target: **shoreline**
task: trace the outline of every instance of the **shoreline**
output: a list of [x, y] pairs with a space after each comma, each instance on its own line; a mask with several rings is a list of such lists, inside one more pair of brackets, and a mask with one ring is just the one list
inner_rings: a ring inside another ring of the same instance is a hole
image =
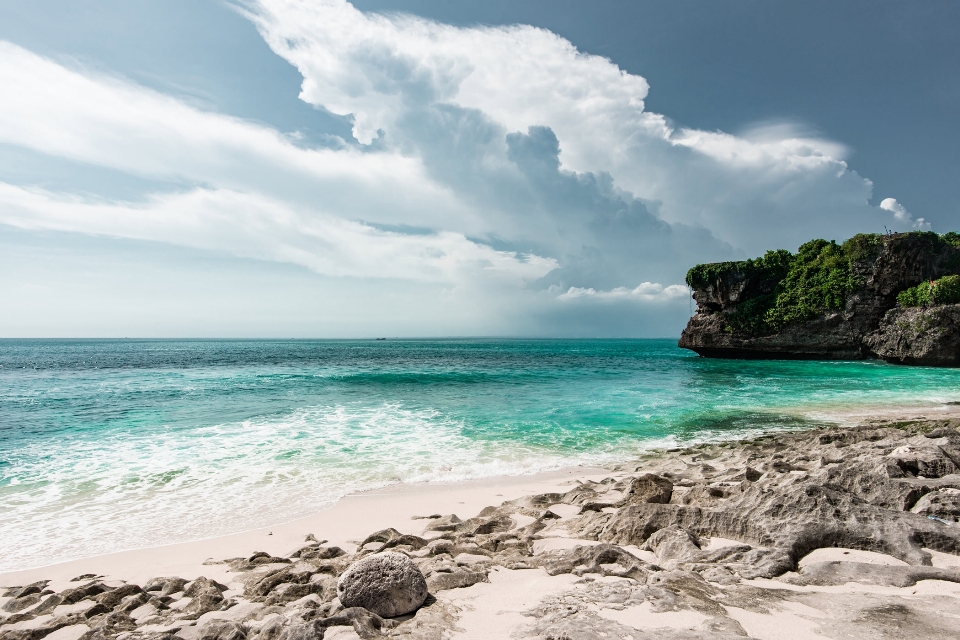
[[[960, 418], [960, 402], [910, 407], [821, 412], [802, 411], [786, 412], [816, 423], [802, 428], [767, 428], [754, 433], [711, 438], [652, 448], [602, 466], [576, 465], [530, 474], [490, 476], [476, 479], [447, 481], [399, 482], [375, 488], [348, 493], [320, 511], [275, 524], [231, 533], [155, 546], [130, 549], [21, 569], [0, 572], [0, 589], [16, 582], [34, 582], [40, 574], [62, 580], [66, 574], [76, 570], [73, 576], [90, 573], [93, 564], [125, 568], [113, 577], [123, 580], [145, 580], [151, 577], [143, 574], [150, 566], [156, 571], [163, 567], [187, 569], [215, 557], [201, 554], [228, 549], [235, 551], [235, 555], [246, 555], [255, 551], [267, 551], [275, 555], [296, 547], [308, 532], [328, 538], [330, 543], [350, 548], [350, 539], [362, 538], [371, 530], [393, 527], [408, 534], [418, 527], [413, 517], [435, 512], [456, 513], [458, 505], [465, 513], [473, 513], [496, 502], [495, 498], [510, 500], [526, 495], [556, 491], [579, 478], [595, 481], [599, 478], [616, 475], [618, 467], [633, 465], [650, 457], [691, 447], [740, 441], [749, 438], [785, 433], [795, 434], [831, 426], [849, 428], [878, 421], [907, 420], [937, 420]], [[369, 500], [378, 514], [367, 520], [358, 515], [355, 500]], [[438, 502], [420, 505], [412, 498], [416, 494], [430, 495]], [[172, 559], [180, 554], [191, 559], [187, 562]], [[352, 518], [351, 523], [336, 522], [339, 517]], [[252, 549], [258, 544], [263, 548]]]
[[495, 476], [487, 478], [446, 482], [397, 483], [374, 489], [347, 494], [330, 506], [314, 514], [282, 523], [209, 538], [109, 553], [31, 568], [0, 573], [0, 588], [48, 578], [60, 583], [86, 573], [104, 574], [111, 579], [130, 581], [145, 581], [162, 573], [210, 571], [201, 563], [228, 555], [243, 556], [260, 550], [281, 556], [302, 546], [305, 535], [311, 534], [349, 550], [357, 545], [350, 541], [362, 540], [371, 531], [392, 527], [407, 533], [421, 530], [422, 523], [412, 517], [430, 515], [439, 511], [450, 513], [463, 512], [465, 518], [497, 500], [511, 500], [530, 494], [566, 490], [578, 480], [598, 480], [611, 474], [608, 468], [583, 466], [519, 476]]
[[[909, 408], [877, 415], [853, 428], [839, 425], [772, 431], [747, 439], [707, 442], [638, 457], [635, 463], [612, 468], [576, 467], [546, 473], [447, 483], [398, 484], [346, 496], [327, 510], [280, 525], [210, 539], [104, 555], [0, 575], [0, 640], [354, 640], [381, 637], [433, 640], [529, 639], [806, 640], [812, 638], [883, 637], [894, 624], [900, 640], [960, 637], [960, 553], [960, 406], [948, 405], [935, 411]], [[431, 596], [413, 613], [389, 620], [339, 603], [338, 581], [354, 563], [382, 551], [398, 554], [422, 573]]]

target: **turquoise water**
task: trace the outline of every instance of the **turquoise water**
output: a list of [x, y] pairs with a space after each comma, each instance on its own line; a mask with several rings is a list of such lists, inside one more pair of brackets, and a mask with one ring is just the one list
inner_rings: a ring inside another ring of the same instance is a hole
[[627, 459], [647, 449], [695, 441], [738, 437], [758, 430], [801, 427], [816, 422], [844, 420], [844, 411], [921, 406], [960, 400], [960, 371], [892, 366], [874, 362], [799, 362], [707, 360], [677, 348], [672, 340], [536, 341], [512, 340], [439, 340], [435, 341], [0, 341], [0, 572], [120, 550], [202, 538], [267, 525], [314, 513], [348, 492], [399, 481], [443, 481], [533, 472], [576, 464], [601, 464]]

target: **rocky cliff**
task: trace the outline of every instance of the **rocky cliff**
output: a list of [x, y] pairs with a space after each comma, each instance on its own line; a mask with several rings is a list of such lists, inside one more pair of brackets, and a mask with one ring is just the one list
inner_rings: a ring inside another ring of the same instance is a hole
[[761, 259], [702, 265], [693, 268], [686, 276], [698, 308], [680, 337], [679, 345], [706, 357], [812, 359], [854, 359], [880, 357], [893, 362], [945, 366], [959, 365], [956, 348], [958, 323], [952, 319], [957, 312], [945, 308], [925, 317], [935, 325], [943, 320], [943, 330], [918, 329], [915, 317], [924, 310], [897, 309], [897, 295], [914, 286], [960, 272], [960, 233], [916, 232], [886, 235], [861, 234], [841, 244], [819, 240], [808, 242], [795, 255], [785, 251], [769, 252]]
[[878, 329], [865, 337], [864, 344], [876, 357], [899, 364], [954, 367], [960, 366], [960, 303], [922, 308], [899, 308], [889, 311], [882, 320]]

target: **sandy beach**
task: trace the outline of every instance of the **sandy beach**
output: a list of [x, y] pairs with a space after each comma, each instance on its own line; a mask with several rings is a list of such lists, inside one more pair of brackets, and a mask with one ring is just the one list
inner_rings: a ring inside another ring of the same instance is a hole
[[[912, 630], [899, 629], [897, 637], [960, 637], [960, 533], [955, 512], [960, 502], [960, 438], [956, 406], [877, 417], [856, 427], [831, 427], [653, 453], [633, 463], [609, 469], [573, 468], [544, 474], [455, 483], [400, 484], [348, 496], [319, 514], [275, 526], [206, 540], [112, 554], [0, 575], [4, 616], [0, 636], [5, 640], [163, 637], [172, 640], [236, 637], [269, 639], [308, 624], [315, 637], [504, 638], [707, 638], [750, 637], [768, 640], [802, 638], [891, 637], [890, 621], [912, 620]], [[411, 558], [425, 575], [432, 596], [415, 614], [377, 623], [346, 617], [337, 597], [335, 578], [361, 557], [398, 552]], [[121, 588], [128, 597], [110, 613], [97, 603]], [[212, 585], [214, 598], [202, 607], [192, 585]], [[17, 593], [34, 584], [33, 594]]]

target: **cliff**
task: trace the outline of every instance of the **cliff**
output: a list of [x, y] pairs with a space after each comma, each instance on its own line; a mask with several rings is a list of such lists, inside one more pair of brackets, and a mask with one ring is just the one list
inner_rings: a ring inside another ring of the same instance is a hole
[[877, 357], [897, 364], [955, 367], [960, 365], [960, 304], [949, 304], [923, 308], [899, 308], [889, 311], [882, 320], [879, 329], [864, 337], [864, 345]]
[[888, 235], [860, 234], [841, 244], [818, 239], [804, 244], [795, 255], [783, 250], [768, 252], [764, 257], [745, 261], [698, 265], [688, 272], [687, 283], [693, 290], [698, 309], [682, 334], [678, 345], [708, 357], [808, 359], [857, 359], [876, 357], [907, 364], [931, 364], [939, 366], [959, 364], [956, 356], [945, 353], [957, 333], [957, 323], [934, 336], [928, 332], [907, 337], [901, 334], [907, 326], [902, 318], [917, 312], [897, 308], [897, 297], [913, 287], [960, 272], [960, 233], [914, 232]]

